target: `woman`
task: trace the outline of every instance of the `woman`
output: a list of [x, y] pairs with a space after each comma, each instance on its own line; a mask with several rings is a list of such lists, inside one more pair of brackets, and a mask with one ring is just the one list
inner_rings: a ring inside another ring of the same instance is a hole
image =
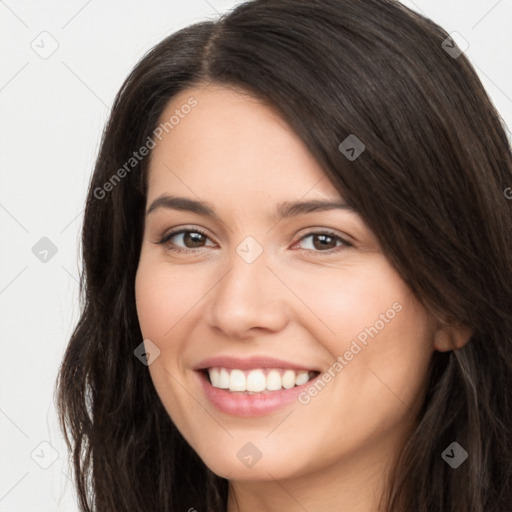
[[83, 311], [64, 358], [58, 384], [60, 415], [72, 453], [81, 510], [214, 511], [299, 510], [504, 512], [512, 499], [512, 324], [511, 203], [503, 193], [512, 182], [512, 155], [501, 121], [469, 62], [442, 28], [391, 0], [255, 0], [241, 5], [216, 22], [199, 23], [173, 34], [150, 51], [134, 69], [116, 98], [89, 189], [83, 229]]

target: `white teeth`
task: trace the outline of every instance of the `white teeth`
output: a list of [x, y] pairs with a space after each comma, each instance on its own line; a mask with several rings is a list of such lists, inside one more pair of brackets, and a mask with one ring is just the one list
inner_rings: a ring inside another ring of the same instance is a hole
[[302, 385], [308, 382], [309, 380], [309, 372], [305, 371], [300, 371], [302, 372], [298, 372], [295, 379], [295, 385], [300, 386], [298, 385]]
[[266, 386], [266, 379], [264, 373], [260, 370], [253, 370], [248, 373], [246, 384], [246, 390], [252, 392], [259, 392], [265, 390]]
[[288, 389], [305, 384], [310, 380], [310, 372], [306, 371], [301, 371], [272, 369], [268, 370], [256, 369], [245, 371], [238, 369], [216, 368], [209, 368], [208, 371], [212, 386], [221, 389], [228, 389], [233, 392], [241, 392], [258, 393], [264, 391], [275, 391], [283, 389]]
[[209, 371], [210, 380], [215, 387], [220, 387], [219, 384], [219, 369], [217, 368], [211, 368]]
[[280, 373], [276, 370], [271, 370], [268, 374], [266, 378], [266, 389], [270, 391], [280, 390], [282, 386], [282, 382]]
[[286, 370], [282, 377], [282, 386], [286, 389], [291, 389], [295, 384], [295, 378], [296, 376], [294, 371], [292, 370]]
[[222, 389], [227, 389], [229, 388], [230, 380], [229, 372], [225, 369], [224, 368], [220, 369], [219, 374], [218, 387]]
[[229, 383], [229, 391], [246, 391], [246, 379], [245, 375], [242, 370], [235, 369], [231, 371]]

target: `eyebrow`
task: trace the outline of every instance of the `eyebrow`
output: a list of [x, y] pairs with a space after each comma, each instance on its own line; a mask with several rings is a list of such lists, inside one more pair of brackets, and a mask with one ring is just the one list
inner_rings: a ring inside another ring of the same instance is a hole
[[[275, 218], [281, 219], [319, 211], [326, 211], [336, 209], [340, 209], [355, 212], [354, 208], [341, 201], [315, 200], [307, 201], [287, 201], [278, 205], [273, 216]], [[188, 198], [176, 196], [169, 196], [164, 194], [153, 201], [146, 213], [147, 215], [161, 208], [192, 212], [201, 215], [211, 217], [217, 217], [213, 206], [209, 203]]]

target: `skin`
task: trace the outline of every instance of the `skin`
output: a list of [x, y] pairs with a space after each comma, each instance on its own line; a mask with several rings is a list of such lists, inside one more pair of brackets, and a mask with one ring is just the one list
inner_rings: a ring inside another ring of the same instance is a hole
[[[160, 354], [148, 368], [160, 399], [179, 430], [209, 468], [230, 481], [228, 511], [299, 511], [348, 510], [355, 512], [378, 510], [377, 504], [385, 488], [387, 472], [412, 427], [424, 393], [428, 367], [433, 351], [463, 345], [468, 336], [435, 320], [421, 305], [383, 254], [375, 235], [356, 212], [344, 208], [313, 212], [279, 220], [273, 216], [277, 205], [286, 201], [318, 199], [343, 200], [306, 147], [274, 108], [238, 90], [217, 85], [200, 85], [174, 96], [161, 117], [165, 121], [193, 95], [199, 104], [152, 149], [148, 185], [147, 206], [164, 193], [208, 202], [215, 210], [216, 218], [162, 207], [146, 215], [144, 236], [136, 279], [136, 303], [142, 335], [160, 348]], [[277, 412], [258, 417], [242, 418], [221, 413], [207, 400], [192, 368], [205, 358], [220, 355], [266, 355], [327, 371], [361, 331], [372, 325], [396, 302], [403, 307], [307, 405], [296, 402]], [[249, 235], [264, 249], [254, 262], [248, 264], [235, 249]], [[257, 446], [263, 456], [252, 468], [244, 466], [236, 454], [248, 441]], [[177, 234], [166, 245], [157, 243], [173, 229], [182, 227], [207, 233], [198, 243]], [[317, 236], [327, 229], [353, 245], [348, 246], [333, 238], [324, 250]], [[190, 248], [190, 252], [173, 252], [173, 244], [179, 248]]]

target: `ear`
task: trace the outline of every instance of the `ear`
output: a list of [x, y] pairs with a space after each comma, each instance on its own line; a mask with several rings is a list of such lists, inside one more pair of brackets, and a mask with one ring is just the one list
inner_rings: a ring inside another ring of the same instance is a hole
[[440, 352], [446, 352], [452, 350], [459, 349], [465, 346], [473, 335], [473, 330], [453, 323], [442, 323], [438, 328], [434, 336], [434, 349]]

